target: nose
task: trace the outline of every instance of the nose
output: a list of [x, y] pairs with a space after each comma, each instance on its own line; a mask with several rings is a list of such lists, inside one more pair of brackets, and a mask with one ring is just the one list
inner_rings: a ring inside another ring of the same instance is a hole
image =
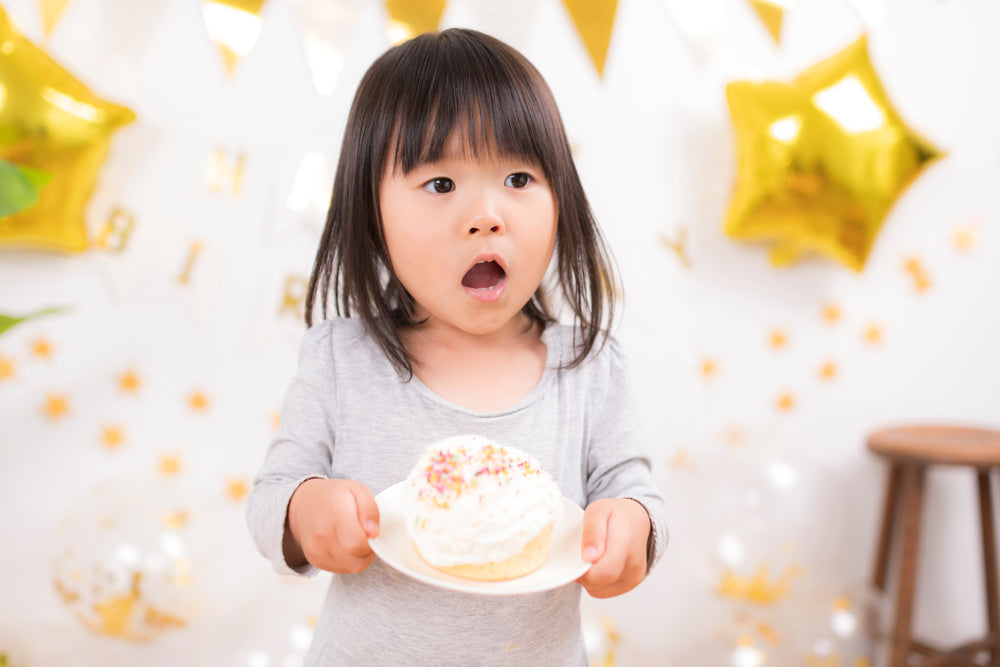
[[471, 204], [468, 221], [466, 225], [466, 236], [490, 234], [505, 234], [506, 227], [502, 216], [495, 203], [488, 197], [484, 195], [479, 197]]

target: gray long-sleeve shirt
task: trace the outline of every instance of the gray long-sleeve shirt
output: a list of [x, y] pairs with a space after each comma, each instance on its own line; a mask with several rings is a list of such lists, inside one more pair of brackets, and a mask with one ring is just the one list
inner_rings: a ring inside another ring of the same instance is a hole
[[[334, 318], [307, 330], [301, 346], [299, 368], [286, 393], [279, 431], [271, 443], [248, 500], [247, 519], [254, 541], [280, 574], [316, 574], [310, 566], [293, 571], [284, 560], [282, 546], [288, 501], [298, 484], [309, 477], [348, 478], [362, 482], [375, 494], [404, 479], [427, 445], [449, 436], [472, 432], [532, 453], [559, 484], [563, 494], [582, 507], [600, 498], [631, 497], [645, 505], [653, 526], [649, 564], [656, 561], [666, 542], [665, 505], [651, 477], [649, 463], [639, 438], [626, 365], [617, 341], [610, 339], [603, 349], [573, 369], [559, 369], [574, 357], [572, 327], [550, 325], [541, 336], [547, 347], [546, 369], [537, 387], [514, 407], [495, 413], [473, 413], [434, 394], [415, 377], [404, 382], [358, 320]], [[450, 591], [417, 581], [378, 560], [361, 573], [334, 576], [315, 629], [314, 640], [305, 661], [306, 667], [364, 665], [567, 665], [586, 666], [579, 616], [580, 585], [574, 582], [547, 592], [508, 596], [484, 596]]]

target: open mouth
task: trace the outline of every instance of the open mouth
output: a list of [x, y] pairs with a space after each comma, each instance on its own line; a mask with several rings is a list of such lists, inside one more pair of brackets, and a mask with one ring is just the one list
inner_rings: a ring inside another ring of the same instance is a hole
[[497, 262], [491, 260], [477, 263], [465, 273], [461, 281], [463, 286], [474, 289], [487, 290], [491, 289], [499, 285], [504, 278], [506, 274], [504, 270]]

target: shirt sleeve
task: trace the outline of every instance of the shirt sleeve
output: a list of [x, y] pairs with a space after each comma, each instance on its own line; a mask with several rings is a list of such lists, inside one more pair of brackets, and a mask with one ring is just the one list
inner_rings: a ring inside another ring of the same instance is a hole
[[249, 531], [259, 551], [270, 560], [277, 573], [313, 576], [319, 571], [310, 565], [294, 569], [288, 565], [283, 549], [288, 503], [295, 489], [306, 479], [330, 477], [334, 432], [331, 421], [336, 400], [336, 384], [334, 380], [330, 325], [322, 324], [307, 331], [301, 344], [298, 367], [286, 393], [281, 411], [279, 429], [267, 448], [264, 461], [253, 481], [253, 486], [247, 501], [246, 518]]
[[594, 380], [588, 399], [589, 439], [587, 453], [587, 503], [604, 498], [630, 498], [640, 503], [650, 516], [651, 531], [647, 546], [647, 572], [663, 554], [668, 538], [665, 502], [653, 479], [650, 459], [643, 440], [632, 390], [627, 360], [619, 343], [613, 338], [609, 338], [603, 349], [596, 355]]

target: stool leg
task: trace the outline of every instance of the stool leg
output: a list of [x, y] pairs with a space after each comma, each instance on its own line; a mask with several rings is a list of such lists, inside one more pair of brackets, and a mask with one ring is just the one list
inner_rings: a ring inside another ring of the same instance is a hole
[[897, 592], [895, 626], [893, 630], [891, 661], [891, 667], [905, 667], [911, 647], [912, 621], [916, 578], [925, 468], [918, 464], [905, 464], [902, 473], [902, 554], [900, 563], [898, 588]]
[[1000, 604], [998, 588], [997, 557], [993, 503], [991, 488], [990, 469], [977, 471], [982, 536], [987, 607], [991, 664], [1000, 664]]
[[891, 546], [897, 508], [897, 504], [902, 468], [899, 464], [891, 463], [887, 475], [887, 482], [883, 505], [883, 510], [877, 548], [877, 552], [872, 581], [874, 587], [879, 590], [886, 591], [888, 567]]

